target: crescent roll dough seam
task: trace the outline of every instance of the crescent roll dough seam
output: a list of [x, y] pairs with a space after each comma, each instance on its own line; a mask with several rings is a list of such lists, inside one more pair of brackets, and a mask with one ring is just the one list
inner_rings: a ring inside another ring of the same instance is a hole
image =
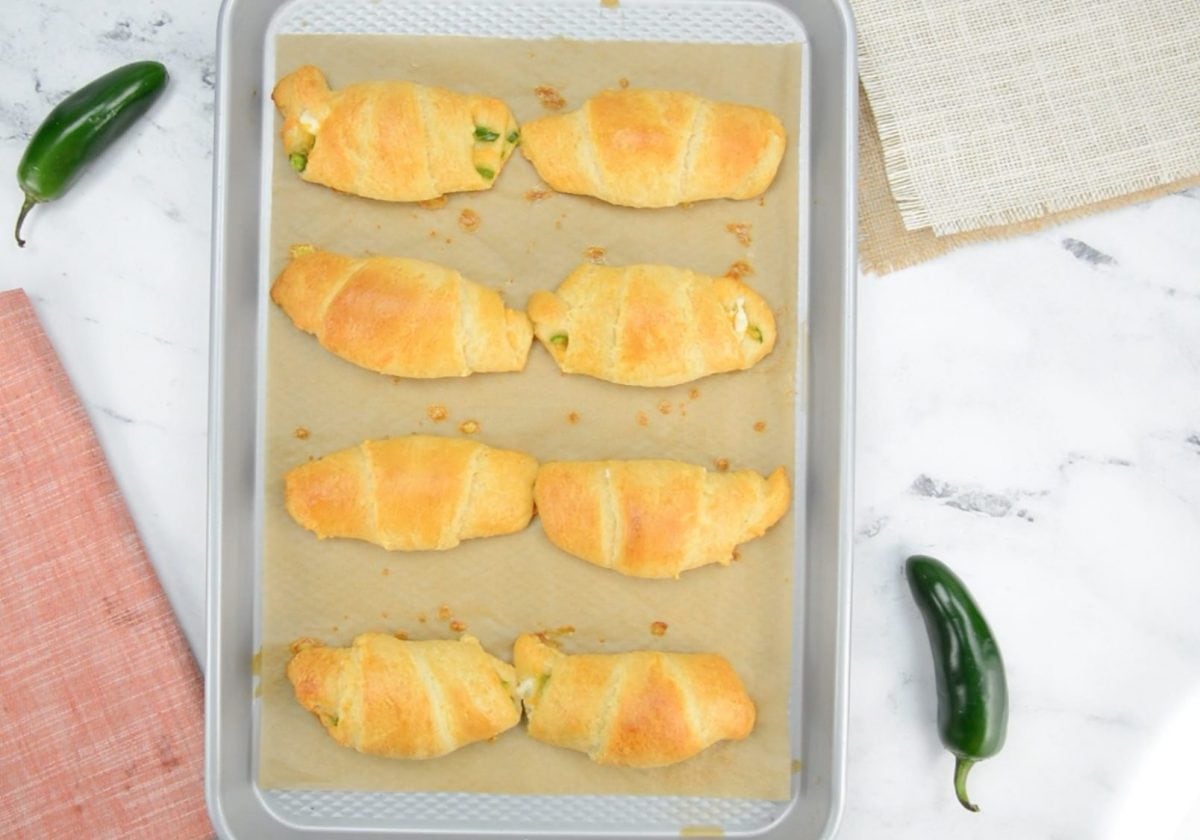
[[578, 121], [580, 129], [578, 136], [579, 148], [579, 159], [586, 170], [586, 179], [593, 188], [597, 185], [603, 183], [603, 178], [599, 151], [596, 145], [595, 140], [591, 133], [582, 129], [585, 119], [582, 110], [578, 114]]
[[[322, 318], [329, 310], [332, 304], [362, 270], [363, 266], [360, 262], [351, 270], [344, 273], [336, 283], [330, 284], [328, 291], [322, 298], [318, 312]], [[308, 246], [299, 246], [292, 249], [292, 258], [295, 259], [313, 252]], [[318, 340], [324, 332], [323, 328], [318, 335]]]
[[[684, 356], [686, 369], [691, 370], [703, 370], [706, 366], [704, 340], [701, 334], [698, 319], [693, 317], [688, 319], [686, 327], [686, 340]], [[705, 300], [709, 292], [701, 286], [690, 284], [682, 288], [682, 296], [688, 308], [694, 313], [703, 311]]]
[[685, 150], [678, 180], [673, 198], [673, 203], [680, 203], [685, 193], [687, 181], [692, 177], [694, 168], [697, 160], [696, 149], [700, 141], [699, 127], [707, 115], [708, 102], [702, 102], [696, 109], [689, 132], [688, 143]]
[[[698, 518], [703, 522], [707, 515], [718, 513], [717, 508], [717, 487], [714, 483], [707, 481], [702, 481], [698, 509]], [[689, 535], [690, 539], [687, 546], [688, 556], [696, 557], [702, 554], [700, 542], [701, 528], [692, 528]], [[739, 525], [739, 533], [746, 533], [746, 527], [750, 520], [749, 511], [744, 520]], [[717, 561], [722, 566], [727, 565], [732, 558], [725, 558]]]
[[[707, 723], [699, 713], [694, 697], [689, 692], [680, 692], [683, 716], [688, 729], [700, 733], [707, 733], [708, 729]], [[669, 679], [678, 684], [686, 682], [686, 677], [673, 658], [660, 655], [659, 662]]]
[[452, 533], [463, 534], [467, 512], [473, 502], [478, 500], [477, 490], [481, 483], [481, 472], [482, 462], [485, 456], [485, 450], [477, 449], [471, 456], [466, 467], [470, 480], [466, 492], [461, 494], [458, 507], [455, 513], [452, 525]]
[[742, 519], [738, 526], [738, 532], [745, 534], [754, 534], [754, 530], [751, 526], [760, 519], [764, 512], [763, 507], [763, 487], [758, 485], [755, 489], [755, 500], [753, 504], [745, 508]]
[[468, 291], [463, 284], [458, 284], [457, 290], [458, 322], [458, 350], [467, 366], [471, 368], [473, 360], [470, 356], [468, 341], [469, 332], [467, 332], [470, 327], [469, 319], [466, 309], [468, 305]]
[[[431, 118], [429, 96], [429, 89], [423, 86], [416, 88], [416, 99], [421, 122], [420, 134], [427, 134], [430, 126], [434, 124]], [[426, 142], [423, 146], [425, 157], [425, 164], [435, 191], [442, 192], [441, 184], [439, 184], [432, 153], [432, 145]]]
[[470, 341], [472, 333], [468, 331], [474, 327], [473, 318], [474, 313], [467, 311], [470, 304], [470, 290], [465, 284], [461, 283], [457, 285], [458, 320], [459, 324], [457, 340], [459, 353], [468, 367], [474, 367], [475, 357]]
[[619, 536], [621, 529], [619, 510], [615, 488], [612, 484], [610, 471], [606, 470], [605, 475], [605, 492], [601, 495], [603, 523], [601, 531], [601, 554], [604, 558], [604, 564], [606, 568], [615, 568], [621, 542]]
[[360, 445], [354, 449], [359, 458], [360, 468], [360, 477], [367, 502], [368, 508], [366, 519], [375, 533], [380, 533], [382, 529], [377, 488], [378, 484], [375, 472], [375, 465], [364, 445]]
[[[342, 693], [342, 705], [346, 707], [350, 719], [360, 719], [364, 713], [364, 703], [365, 699], [361, 691], [356, 691], [352, 677], [354, 673], [362, 674], [364, 663], [364, 654], [361, 649], [352, 646], [350, 656], [354, 668], [345, 668], [339, 673], [338, 688]], [[363, 734], [360, 730], [351, 745], [355, 749], [362, 749]]]
[[[354, 176], [351, 185], [351, 191], [355, 194], [361, 194], [368, 189], [367, 178], [369, 167], [364, 155], [365, 150], [360, 148], [351, 148], [346, 150], [346, 157], [353, 165]], [[362, 123], [372, 126], [375, 122], [376, 100], [368, 99], [363, 104], [358, 113]], [[314, 137], [313, 146], [310, 156], [316, 153], [318, 144], [320, 144], [320, 135]]]
[[428, 663], [422, 660], [414, 659], [413, 664], [418, 676], [418, 682], [423, 685], [429, 696], [433, 732], [440, 750], [448, 752], [453, 743], [450, 731], [445, 698], [441, 687]]
[[[613, 669], [604, 688], [604, 697], [601, 707], [602, 711], [597, 720], [592, 733], [592, 744], [598, 746], [607, 742], [612, 728], [616, 722], [616, 716], [615, 712], [622, 680], [627, 669], [627, 663], [623, 661], [617, 667]], [[589, 751], [589, 757], [595, 758], [596, 747]], [[552, 676], [553, 668], [547, 673]]]

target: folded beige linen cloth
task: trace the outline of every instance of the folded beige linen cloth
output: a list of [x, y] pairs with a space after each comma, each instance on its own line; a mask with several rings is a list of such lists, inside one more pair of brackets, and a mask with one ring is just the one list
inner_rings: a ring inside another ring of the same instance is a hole
[[918, 262], [967, 242], [1022, 232], [1084, 213], [1102, 210], [1200, 184], [1200, 7], [1195, 0], [1044, 0], [851, 0], [858, 28], [861, 77], [865, 95], [860, 116], [860, 252], [864, 269], [881, 273]]
[[212, 836], [203, 794], [203, 696], [201, 676], [147, 558], [85, 414], [23, 291], [0, 292], [0, 618], [0, 711], [0, 838], [132, 838], [192, 840]]

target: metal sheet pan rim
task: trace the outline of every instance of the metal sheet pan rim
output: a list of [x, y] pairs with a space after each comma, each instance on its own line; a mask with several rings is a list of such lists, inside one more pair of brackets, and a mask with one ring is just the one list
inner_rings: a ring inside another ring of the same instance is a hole
[[[231, 354], [230, 314], [238, 303], [228, 267], [238, 246], [246, 248], [227, 212], [239, 185], [231, 176], [231, 137], [237, 96], [230, 67], [246, 47], [235, 45], [237, 11], [262, 0], [224, 0], [219, 17], [217, 107], [215, 124], [210, 394], [208, 628], [206, 703], [206, 794], [215, 827], [222, 836], [268, 836], [250, 826], [271, 830], [269, 836], [314, 835], [310, 830], [261, 823], [267, 807], [253, 783], [243, 786], [221, 767], [228, 763], [229, 724], [240, 715], [249, 716], [249, 702], [230, 710], [227, 694], [249, 680], [230, 670], [232, 657], [226, 649], [232, 631], [225, 620], [235, 598], [230, 596], [230, 544], [227, 484], [231, 479], [231, 447], [225, 424], [238, 408], [229, 397]], [[829, 837], [836, 831], [844, 801], [845, 753], [848, 684], [850, 563], [852, 493], [854, 294], [854, 141], [857, 83], [854, 67], [853, 30], [846, 0], [820, 0], [839, 17], [848, 46], [842, 43], [841, 89], [832, 93], [842, 104], [841, 142], [848, 151], [841, 164], [844, 182], [836, 242], [822, 246], [813, 238], [810, 265], [817, 250], [834, 251], [830, 257], [839, 267], [841, 301], [839, 393], [836, 409], [839, 416], [835, 514], [829, 534], [836, 548], [833, 572], [836, 599], [830, 656], [833, 677], [824, 688], [829, 694], [832, 747], [823, 770], [828, 788], [827, 811], [818, 831], [807, 830], [805, 837]], [[752, 834], [771, 833], [794, 825], [802, 795], [798, 790], [775, 822]], [[341, 831], [327, 836], [346, 836]]]

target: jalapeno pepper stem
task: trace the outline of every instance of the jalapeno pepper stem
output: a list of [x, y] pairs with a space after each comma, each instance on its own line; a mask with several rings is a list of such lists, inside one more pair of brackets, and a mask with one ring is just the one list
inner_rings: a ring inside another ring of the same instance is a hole
[[27, 214], [38, 201], [26, 194], [26, 199], [22, 206], [16, 223], [15, 234], [16, 240], [19, 247], [24, 247], [27, 242], [20, 237], [20, 230], [23, 222]]
[[954, 787], [959, 802], [968, 810], [974, 812], [979, 812], [980, 808], [969, 801], [966, 789], [967, 776], [975, 761], [967, 758], [957, 757], [954, 776]]

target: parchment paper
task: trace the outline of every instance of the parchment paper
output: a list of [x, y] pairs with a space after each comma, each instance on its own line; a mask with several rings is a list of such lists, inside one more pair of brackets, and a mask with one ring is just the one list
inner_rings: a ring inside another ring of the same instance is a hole
[[[763, 473], [787, 464], [801, 505], [804, 478], [793, 473], [793, 394], [796, 357], [798, 156], [797, 151], [800, 47], [512, 41], [378, 36], [280, 36], [277, 46], [277, 78], [308, 62], [324, 69], [334, 89], [356, 81], [401, 78], [504, 98], [521, 122], [546, 114], [534, 87], [554, 86], [572, 110], [593, 93], [627, 79], [632, 86], [674, 88], [769, 108], [783, 118], [790, 140], [779, 175], [762, 202], [713, 201], [686, 208], [634, 210], [566, 194], [531, 203], [523, 194], [544, 185], [517, 151], [490, 192], [455, 194], [437, 210], [347, 196], [297, 179], [275, 143], [269, 277], [258, 278], [266, 287], [286, 263], [288, 245], [304, 242], [344, 253], [402, 255], [443, 263], [501, 292], [509, 306], [523, 308], [531, 291], [556, 288], [590, 248], [604, 248], [606, 263], [662, 262], [720, 276], [739, 259], [754, 269], [745, 279], [772, 304], [781, 331], [774, 353], [750, 371], [711, 377], [678, 387], [646, 390], [561, 374], [542, 347], [534, 345], [525, 371], [448, 380], [398, 380], [359, 368], [328, 353], [271, 304], [268, 319], [259, 780], [263, 787], [427, 791], [678, 794], [787, 799], [790, 794], [788, 691], [795, 527], [792, 511], [763, 538], [743, 545], [740, 562], [686, 572], [678, 581], [639, 580], [588, 564], [556, 549], [535, 522], [520, 534], [468, 541], [447, 552], [392, 553], [357, 540], [319, 540], [293, 522], [282, 507], [282, 474], [297, 463], [373, 438], [420, 433], [459, 436], [462, 421], [478, 422], [475, 438], [490, 445], [525, 450], [541, 460], [666, 457], [712, 466], [716, 458]], [[508, 660], [518, 633], [572, 626], [562, 641], [568, 653], [654, 649], [719, 653], [733, 663], [758, 708], [757, 726], [746, 741], [716, 745], [692, 760], [667, 768], [643, 770], [596, 766], [585, 755], [533, 741], [520, 727], [437, 760], [418, 762], [372, 757], [338, 746], [296, 701], [284, 674], [290, 641], [305, 635], [343, 646], [364, 630], [402, 632], [414, 639], [458, 637], [450, 622], [459, 622], [493, 654]], [[465, 208], [481, 217], [475, 232], [461, 230], [456, 220]], [[726, 225], [749, 223], [751, 242], [743, 246]], [[444, 405], [449, 418], [435, 423], [426, 413], [428, 405]], [[662, 637], [649, 632], [656, 620], [669, 625]]]

